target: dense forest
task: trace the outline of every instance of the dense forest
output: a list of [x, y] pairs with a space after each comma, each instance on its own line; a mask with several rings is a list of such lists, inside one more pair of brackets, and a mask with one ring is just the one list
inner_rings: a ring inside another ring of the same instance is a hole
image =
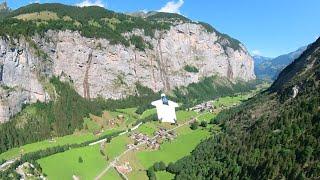
[[[18, 9], [8, 14], [0, 24], [1, 36], [5, 36], [18, 37], [22, 35], [26, 36], [30, 36], [36, 33], [41, 34], [45, 33], [48, 29], [55, 30], [64, 30], [68, 29], [74, 31], [79, 31], [84, 37], [104, 38], [109, 40], [113, 44], [123, 44], [128, 46], [131, 42], [121, 34], [125, 32], [130, 32], [134, 29], [142, 29], [147, 36], [153, 36], [156, 29], [157, 30], [165, 30], [170, 28], [170, 23], [166, 22], [160, 22], [148, 20], [138, 17], [129, 16], [124, 14], [118, 13], [99, 7], [78, 7], [52, 3], [53, 4], [32, 4]], [[44, 21], [40, 19], [35, 19], [26, 21], [14, 18], [22, 14], [37, 13], [41, 12], [55, 13], [59, 17]]]
[[[285, 69], [282, 72], [270, 89], [251, 99], [240, 106], [220, 113], [213, 123], [219, 124], [222, 128], [222, 133], [217, 134], [202, 143], [188, 156], [174, 163], [169, 164], [166, 169], [169, 172], [175, 174], [175, 179], [279, 179], [320, 179], [320, 173], [320, 61], [320, 38], [314, 43], [301, 56]], [[299, 87], [298, 95], [294, 98], [292, 88], [296, 86]]]
[[[117, 13], [97, 6], [85, 7], [79, 7], [71, 6], [55, 3], [36, 4], [31, 4], [13, 11], [1, 14], [0, 23], [0, 36], [18, 38], [16, 37], [24, 36], [28, 37], [37, 34], [41, 35], [50, 29], [53, 30], [64, 30], [79, 31], [83, 36], [91, 38], [101, 38], [108, 39], [111, 44], [122, 44], [126, 46], [133, 45], [139, 50], [143, 50], [146, 48], [152, 49], [153, 47], [139, 37], [127, 37], [123, 35], [124, 33], [131, 32], [135, 29], [139, 29], [143, 31], [146, 36], [154, 37], [156, 31], [165, 31], [170, 29], [170, 27], [176, 23], [196, 23], [202, 25], [208, 32], [217, 34], [220, 36], [219, 40], [225, 48], [225, 45], [237, 49], [241, 46], [239, 41], [217, 31], [209, 24], [198, 22], [194, 22], [187, 18], [178, 14], [164, 13], [152, 13], [146, 17], [132, 16], [121, 13]], [[31, 19], [16, 18], [20, 15], [32, 14], [33, 13], [40, 15], [40, 13], [45, 13], [48, 19], [37, 18]]]

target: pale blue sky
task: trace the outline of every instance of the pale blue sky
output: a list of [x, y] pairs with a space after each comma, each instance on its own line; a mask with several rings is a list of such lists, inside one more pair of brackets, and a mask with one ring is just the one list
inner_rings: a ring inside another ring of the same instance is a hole
[[109, 9], [120, 12], [130, 12], [142, 10], [162, 10], [166, 11], [179, 12], [191, 19], [207, 22], [213, 26], [218, 30], [240, 40], [243, 44], [244, 43], [250, 52], [266, 56], [273, 57], [295, 50], [300, 47], [310, 43], [320, 36], [320, 15], [319, 10], [320, 4], [320, 0], [171, 0], [79, 0], [72, 1], [68, 0], [7, 0], [9, 6], [14, 9], [33, 2], [38, 2], [42, 3], [51, 2], [56, 2], [73, 5], [85, 2], [101, 5]]

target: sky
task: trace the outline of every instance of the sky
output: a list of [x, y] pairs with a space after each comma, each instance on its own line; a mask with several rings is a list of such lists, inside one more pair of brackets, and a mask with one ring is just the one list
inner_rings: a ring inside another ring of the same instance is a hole
[[320, 4], [320, 0], [72, 0], [7, 0], [9, 7], [13, 9], [35, 2], [41, 3], [56, 2], [65, 4], [81, 6], [98, 5], [114, 11], [121, 12], [152, 11], [159, 11], [177, 13], [181, 14], [193, 20], [206, 22], [210, 24], [219, 31], [239, 40], [244, 44], [252, 55], [260, 55], [270, 57], [274, 57], [294, 51], [300, 47], [310, 44], [320, 36], [320, 15], [319, 10]]

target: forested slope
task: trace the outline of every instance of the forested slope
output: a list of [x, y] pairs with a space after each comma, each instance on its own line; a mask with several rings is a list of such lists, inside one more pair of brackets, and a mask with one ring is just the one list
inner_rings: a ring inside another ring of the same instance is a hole
[[[249, 100], [239, 107], [223, 112], [217, 117], [216, 122], [222, 126], [223, 132], [203, 142], [193, 151], [191, 155], [180, 160], [176, 163], [168, 166], [167, 170], [172, 173], [176, 174], [176, 179], [214, 179], [218, 178], [225, 179], [304, 179], [308, 178], [315, 179], [320, 179], [320, 89], [319, 85], [320, 79], [320, 38], [316, 42], [309, 46], [305, 52], [289, 66], [285, 68], [270, 89]], [[299, 90], [298, 95], [294, 98], [292, 89], [296, 86]]]

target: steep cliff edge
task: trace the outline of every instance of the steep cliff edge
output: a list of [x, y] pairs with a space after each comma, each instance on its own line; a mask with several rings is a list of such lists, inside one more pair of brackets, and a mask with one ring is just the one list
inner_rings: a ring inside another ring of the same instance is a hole
[[[253, 61], [246, 49], [241, 43], [225, 35], [218, 32], [206, 24], [194, 22], [176, 15], [171, 16], [179, 19], [168, 18], [166, 14], [154, 14], [143, 19], [111, 12], [97, 7], [79, 8], [56, 4], [49, 4], [41, 5], [37, 4], [11, 12], [6, 21], [18, 26], [18, 32], [21, 24], [21, 32], [19, 35], [24, 35], [26, 40], [17, 41], [16, 34], [3, 27], [3, 38], [0, 45], [2, 53], [0, 58], [1, 68], [1, 81], [3, 90], [1, 94], [2, 104], [0, 112], [1, 121], [6, 121], [11, 116], [19, 112], [23, 104], [49, 100], [49, 96], [45, 91], [45, 83], [49, 77], [58, 76], [71, 82], [78, 93], [85, 98], [95, 98], [99, 97], [115, 99], [119, 99], [136, 93], [136, 82], [151, 89], [155, 92], [162, 91], [170, 91], [177, 87], [184, 86], [198, 82], [205, 77], [216, 75], [227, 78], [232, 81], [247, 81], [255, 79]], [[85, 16], [79, 20], [76, 15], [61, 10], [71, 8], [73, 13], [93, 10], [102, 13]], [[31, 32], [23, 30], [22, 28], [28, 26]], [[192, 67], [197, 71], [190, 71], [185, 67]], [[132, 27], [128, 30], [121, 30], [125, 27]], [[8, 94], [21, 92], [13, 96]], [[140, 26], [142, 21], [147, 26]], [[167, 28], [158, 28], [163, 25]]]
[[[19, 43], [17, 42], [16, 46], [12, 46], [9, 44], [7, 39], [4, 38], [0, 40], [0, 82], [1, 86], [0, 91], [0, 122], [6, 121], [12, 116], [19, 112], [24, 104], [34, 103], [38, 101], [44, 102], [49, 100], [49, 95], [45, 93], [43, 85], [40, 82], [41, 75], [38, 74], [46, 75], [46, 74], [43, 70], [43, 63], [41, 58], [35, 56], [34, 52], [27, 42], [21, 39]], [[15, 44], [14, 42], [11, 44]]]
[[[119, 99], [126, 95], [134, 93], [135, 83], [139, 81], [143, 85], [157, 91], [163, 90], [169, 91], [176, 87], [185, 86], [194, 82], [198, 82], [201, 78], [216, 75], [227, 77], [231, 80], [242, 80], [246, 81], [254, 79], [252, 59], [244, 49], [235, 51], [229, 47], [226, 53], [220, 44], [216, 43], [217, 36], [214, 34], [206, 33], [201, 26], [193, 24], [183, 24], [171, 28], [167, 33], [156, 33], [155, 38], [144, 37], [154, 48], [143, 51], [139, 51], [133, 47], [125, 47], [121, 45], [110, 45], [108, 41], [104, 39], [91, 39], [80, 36], [79, 33], [66, 31], [62, 32], [50, 32], [46, 34], [54, 42], [55, 46], [52, 51], [45, 42], [41, 45], [48, 54], [54, 60], [54, 73], [57, 77], [65, 73], [74, 83], [75, 87], [80, 94], [84, 95], [83, 83], [85, 78], [88, 78], [89, 96], [94, 98], [100, 95], [105, 98], [112, 98]], [[196, 73], [192, 72], [188, 72], [183, 68], [188, 65], [195, 67], [200, 71]], [[87, 63], [91, 53], [92, 58], [90, 67], [92, 70], [87, 72]]]

